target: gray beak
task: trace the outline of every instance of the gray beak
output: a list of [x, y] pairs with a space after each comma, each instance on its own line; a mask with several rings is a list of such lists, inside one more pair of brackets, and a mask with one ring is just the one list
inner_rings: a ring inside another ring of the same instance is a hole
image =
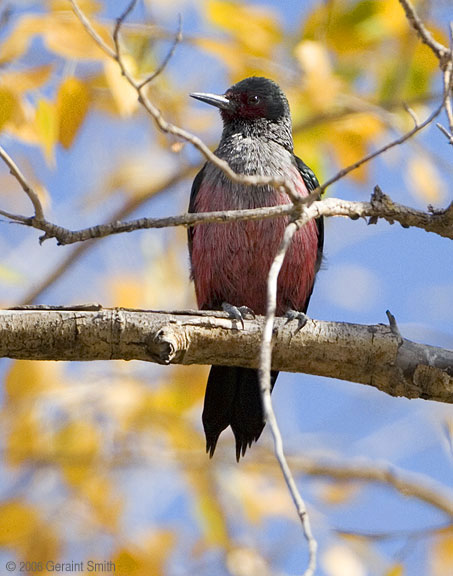
[[191, 93], [190, 96], [198, 100], [223, 110], [227, 110], [232, 111], [233, 109], [233, 103], [224, 96], [223, 95], [219, 95], [207, 93]]

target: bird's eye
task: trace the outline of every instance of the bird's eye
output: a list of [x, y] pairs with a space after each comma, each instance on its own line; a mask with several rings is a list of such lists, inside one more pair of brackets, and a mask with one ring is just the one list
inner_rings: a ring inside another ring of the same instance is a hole
[[256, 95], [251, 95], [250, 97], [249, 95], [248, 102], [249, 104], [256, 105], [260, 103], [260, 97]]

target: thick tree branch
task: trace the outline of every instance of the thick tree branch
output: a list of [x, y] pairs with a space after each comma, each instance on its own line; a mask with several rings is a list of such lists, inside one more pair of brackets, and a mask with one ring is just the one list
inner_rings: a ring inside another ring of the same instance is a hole
[[[19, 359], [87, 361], [91, 360], [132, 359], [169, 364], [214, 364], [254, 367], [258, 366], [264, 319], [245, 320], [245, 329], [238, 329], [237, 322], [230, 319], [223, 312], [183, 312], [167, 313], [113, 309], [86, 310], [80, 309], [29, 309], [23, 310], [0, 310], [0, 356]], [[453, 403], [453, 351], [421, 344], [398, 338], [389, 326], [379, 324], [371, 326], [310, 320], [300, 332], [286, 318], [276, 318], [273, 345], [272, 369], [313, 374], [371, 385], [391, 395]]]

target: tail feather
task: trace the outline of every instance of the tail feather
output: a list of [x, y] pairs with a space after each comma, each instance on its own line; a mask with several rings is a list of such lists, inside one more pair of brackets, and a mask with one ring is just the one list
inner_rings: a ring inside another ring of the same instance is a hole
[[206, 451], [212, 459], [218, 439], [222, 431], [230, 424], [232, 408], [236, 393], [236, 367], [231, 368], [219, 366], [212, 366], [210, 372], [206, 388], [202, 418], [206, 439]]
[[[235, 367], [212, 366], [208, 380], [205, 397], [203, 416], [203, 422], [206, 438], [206, 450], [212, 458], [220, 433], [230, 424], [236, 440], [236, 458], [238, 462], [241, 455], [244, 456], [247, 448], [260, 437], [265, 424], [263, 414], [258, 374], [257, 370]], [[274, 386], [278, 373], [274, 371], [271, 375], [271, 388]]]

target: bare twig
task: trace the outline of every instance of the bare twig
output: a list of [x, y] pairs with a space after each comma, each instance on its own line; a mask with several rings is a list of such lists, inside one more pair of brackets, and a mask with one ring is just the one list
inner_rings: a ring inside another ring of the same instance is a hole
[[441, 112], [444, 108], [446, 100], [449, 92], [445, 92], [441, 103], [421, 124], [417, 124], [409, 131], [404, 134], [400, 137], [384, 145], [375, 151], [365, 156], [356, 162], [339, 171], [337, 174], [325, 182], [319, 189], [321, 193], [334, 183], [343, 178], [348, 174], [373, 159], [394, 147], [403, 143], [414, 136], [418, 132], [430, 124]]
[[178, 28], [172, 44], [166, 56], [161, 63], [153, 73], [138, 84], [138, 89], [140, 90], [146, 85], [151, 82], [159, 75], [164, 71], [169, 62], [173, 56], [177, 46], [182, 40], [182, 19], [181, 14], [178, 14]]
[[416, 113], [413, 108], [412, 108], [406, 103], [404, 103], [404, 108], [408, 113], [411, 117], [414, 123], [414, 127], [416, 127], [419, 125], [419, 121]]
[[435, 40], [418, 15], [410, 0], [399, 0], [399, 1], [405, 12], [407, 18], [411, 25], [418, 34], [423, 43], [430, 47], [439, 60], [442, 60], [449, 52], [448, 48], [439, 42]]
[[120, 29], [124, 22], [135, 8], [137, 0], [131, 0], [129, 4], [126, 7], [122, 14], [117, 18], [115, 27], [113, 33], [113, 38], [116, 50], [117, 57], [121, 57], [120, 56], [119, 35]]
[[450, 133], [444, 126], [439, 123], [436, 123], [436, 125], [439, 129], [446, 137], [450, 145], [453, 145], [453, 133]]
[[401, 530], [368, 532], [353, 530], [336, 529], [335, 532], [342, 536], [354, 536], [369, 540], [379, 541], [403, 539], [412, 540], [417, 540], [431, 537], [434, 535], [445, 532], [445, 530], [453, 528], [453, 525], [450, 521], [437, 526], [408, 530]]
[[75, 1], [70, 0], [74, 11], [80, 21], [87, 32], [101, 49], [106, 53], [106, 55], [116, 60], [117, 58], [115, 52], [111, 47], [106, 44], [102, 38], [94, 29], [91, 23]]
[[[46, 277], [42, 278], [39, 283], [31, 288], [21, 299], [21, 304], [31, 304], [70, 269], [72, 265], [76, 262], [89, 250], [96, 245], [91, 242], [84, 242], [75, 247], [69, 254], [65, 254], [64, 258], [50, 271]], [[122, 221], [135, 211], [144, 203], [186, 178], [196, 170], [193, 166], [187, 166], [183, 167], [179, 166], [175, 173], [169, 176], [165, 181], [161, 182], [157, 188], [151, 187], [147, 193], [138, 197], [134, 195], [120, 208], [116, 211], [111, 219], [114, 222]], [[104, 224], [109, 224], [109, 221]]]
[[215, 155], [201, 139], [187, 131], [165, 120], [160, 111], [149, 99], [145, 93], [144, 89], [149, 82], [148, 78], [141, 82], [136, 81], [128, 70], [119, 50], [119, 35], [121, 26], [125, 18], [130, 12], [135, 2], [132, 2], [118, 20], [114, 31], [116, 50], [112, 51], [108, 48], [92, 27], [89, 21], [80, 9], [76, 0], [70, 0], [76, 14], [93, 39], [97, 42], [104, 51], [118, 63], [122, 74], [130, 84], [137, 92], [139, 102], [151, 116], [157, 126], [162, 132], [167, 133], [190, 143], [204, 155], [204, 157], [220, 169], [233, 181], [247, 186], [266, 185], [272, 186], [278, 189], [282, 187], [294, 202], [300, 202], [300, 196], [295, 190], [292, 182], [282, 177], [254, 176], [239, 174], [232, 170], [228, 163]]
[[[305, 506], [292, 477], [283, 450], [281, 437], [272, 407], [269, 374], [272, 357], [272, 335], [276, 303], [277, 277], [290, 242], [299, 225], [305, 225], [309, 220], [328, 212], [328, 201], [313, 202], [314, 198], [309, 198], [310, 205], [302, 206], [291, 182], [281, 178], [249, 176], [235, 173], [226, 162], [217, 157], [198, 137], [166, 121], [144, 92], [144, 87], [161, 72], [170, 60], [181, 34], [180, 26], [174, 43], [167, 57], [153, 74], [141, 82], [136, 81], [128, 70], [122, 57], [120, 43], [120, 30], [124, 22], [135, 6], [137, 0], [132, 0], [117, 21], [113, 33], [114, 51], [109, 47], [96, 32], [77, 4], [76, 0], [71, 0], [75, 12], [86, 30], [103, 51], [117, 62], [123, 75], [137, 93], [139, 101], [151, 116], [160, 130], [189, 142], [233, 181], [249, 186], [266, 185], [284, 189], [297, 206], [289, 205], [254, 211], [243, 211], [189, 215], [168, 219], [141, 219], [132, 223], [117, 223], [104, 227], [96, 227], [73, 233], [45, 221], [39, 203], [39, 211], [28, 188], [23, 187], [33, 203], [35, 210], [35, 219], [13, 218], [11, 219], [39, 228], [45, 232], [43, 239], [55, 237], [62, 243], [78, 241], [139, 228], [184, 225], [188, 226], [207, 221], [220, 221], [293, 215], [300, 218], [297, 222], [291, 222], [286, 228], [281, 247], [272, 265], [268, 279], [267, 313], [261, 350], [260, 370], [264, 409], [274, 438], [275, 452], [303, 525], [305, 536], [309, 544], [310, 560], [305, 575], [313, 575], [316, 564], [316, 542], [313, 537]], [[448, 50], [441, 44], [435, 41], [420, 20], [409, 0], [400, 0], [409, 20], [422, 39], [438, 56], [444, 75], [444, 97], [440, 106], [420, 125], [414, 117], [414, 129], [341, 171], [322, 186], [318, 191], [322, 191], [360, 166], [393, 147], [402, 143], [433, 121], [445, 106], [450, 121], [452, 116], [450, 99], [451, 79], [451, 58]], [[401, 214], [394, 210], [394, 204], [385, 197], [376, 195], [369, 206], [371, 218], [383, 217], [390, 221], [399, 220]], [[451, 206], [441, 215], [447, 222], [445, 228], [448, 234], [452, 234], [451, 214], [453, 210]], [[345, 216], [364, 216], [366, 211], [362, 210], [359, 214], [348, 206]], [[439, 219], [439, 214], [422, 214], [429, 220]], [[336, 201], [335, 213], [341, 212], [341, 201]], [[13, 171], [16, 178], [21, 182], [21, 175]], [[42, 220], [41, 225], [35, 220]], [[450, 57], [448, 65], [446, 56]]]
[[[27, 180], [13, 160], [0, 145], [0, 156], [9, 168], [11, 173], [20, 184], [22, 188], [29, 198], [33, 206], [35, 219], [43, 221], [44, 217], [42, 205], [37, 193], [33, 189]], [[23, 221], [23, 217], [13, 217], [12, 220]], [[2, 212], [3, 215], [9, 218], [11, 217], [6, 212]]]
[[453, 68], [453, 49], [452, 45], [453, 33], [453, 26], [450, 22], [450, 47], [448, 48], [441, 43], [435, 40], [420, 18], [410, 0], [399, 0], [405, 12], [407, 18], [411, 26], [417, 33], [421, 39], [433, 52], [438, 59], [440, 68], [443, 74], [444, 94], [444, 99], [443, 106], [445, 110], [449, 124], [450, 132], [440, 124], [436, 125], [444, 134], [451, 145], [453, 142], [453, 109], [451, 93]]
[[[181, 226], [190, 227], [198, 224], [211, 222], [226, 223], [236, 221], [273, 218], [299, 215], [301, 209], [289, 204], [251, 209], [185, 214], [160, 218], [142, 218], [124, 222], [118, 221], [73, 231], [44, 220], [40, 221], [5, 212], [4, 215], [12, 220], [45, 232], [40, 241], [56, 237], [59, 244], [65, 245], [137, 230]], [[373, 194], [370, 202], [361, 202], [349, 201], [336, 198], [328, 198], [314, 202], [308, 206], [303, 206], [304, 221], [323, 216], [329, 217], [370, 218], [370, 223], [374, 223], [379, 219], [383, 219], [392, 224], [398, 221], [404, 228], [415, 227], [453, 240], [453, 203], [444, 209], [427, 212], [420, 211], [394, 202], [387, 196], [381, 193], [380, 195]]]
[[259, 367], [260, 383], [265, 420], [269, 426], [273, 437], [275, 455], [282, 471], [284, 478], [302, 524], [304, 535], [307, 541], [309, 550], [309, 564], [303, 576], [311, 576], [315, 573], [317, 561], [317, 543], [312, 532], [310, 520], [305, 503], [295, 482], [284, 452], [282, 438], [272, 404], [270, 376], [272, 359], [272, 339], [276, 308], [277, 294], [277, 279], [287, 251], [298, 226], [297, 222], [291, 222], [286, 226], [283, 239], [269, 271], [267, 282], [267, 305], [265, 322], [260, 350], [260, 362]]
[[[136, 230], [180, 226], [193, 226], [201, 223], [214, 222], [220, 223], [244, 220], [261, 219], [289, 216], [297, 218], [302, 210], [304, 217], [304, 222], [322, 216], [341, 216], [353, 218], [370, 218], [370, 224], [381, 218], [392, 224], [397, 221], [404, 227], [417, 227], [453, 240], [453, 204], [442, 210], [420, 211], [394, 202], [376, 187], [370, 202], [355, 202], [332, 198], [316, 201], [317, 191], [302, 199], [299, 206], [289, 204], [251, 209], [186, 214], [161, 218], [141, 218], [125, 222], [117, 221], [76, 231], [72, 231], [43, 219], [21, 216], [4, 211], [0, 213], [11, 220], [43, 231], [45, 235], [40, 238], [41, 242], [50, 238], [56, 238], [59, 244], [64, 245]], [[36, 194], [27, 182], [27, 189], [31, 196]], [[259, 177], [249, 177], [259, 182]]]
[[445, 102], [445, 109], [449, 125], [450, 132], [449, 133], [450, 138], [449, 140], [450, 144], [453, 137], [453, 108], [451, 91], [452, 89], [453, 63], [453, 55], [450, 55], [450, 59], [444, 71], [443, 76], [444, 90], [448, 96]]
[[400, 493], [420, 500], [440, 510], [449, 517], [453, 518], [453, 502], [451, 494], [441, 485], [418, 474], [405, 472], [404, 473], [393, 466], [383, 464], [379, 465], [374, 462], [360, 462], [349, 464], [330, 462], [320, 462], [316, 460], [297, 457], [291, 457], [290, 461], [293, 468], [311, 476], [324, 477], [339, 480], [353, 480], [369, 482], [375, 482], [391, 486]]
[[[151, 102], [143, 92], [143, 88], [146, 83], [137, 83], [128, 71], [122, 59], [120, 52], [117, 50], [112, 56], [118, 63], [125, 78], [137, 92], [139, 101], [152, 117], [160, 130], [173, 135], [191, 144], [196, 148], [212, 163], [225, 173], [231, 180], [248, 186], [269, 185], [278, 188], [283, 188], [295, 203], [300, 202], [300, 197], [294, 190], [292, 183], [286, 179], [262, 176], [258, 178], [236, 173], [231, 169], [227, 162], [219, 158], [196, 136], [168, 122], [162, 117], [161, 113]], [[449, 92], [444, 91], [444, 97], [440, 106], [422, 123], [416, 125], [413, 129], [402, 136], [340, 171], [319, 188], [320, 194], [331, 185], [348, 174], [391, 148], [404, 142], [433, 121], [440, 113], [444, 107]], [[133, 3], [131, 3], [122, 16], [118, 19], [115, 31], [117, 44], [121, 25], [129, 13]], [[412, 6], [408, 0], [399, 0], [410, 13], [414, 12]], [[70, 0], [73, 6], [77, 6], [76, 15], [80, 18], [81, 12], [77, 5], [76, 0]], [[91, 26], [85, 15], [83, 21], [85, 27]], [[441, 54], [448, 54], [448, 50], [439, 44], [441, 48], [446, 51]], [[96, 40], [96, 33], [92, 30], [91, 36]], [[420, 20], [417, 15], [416, 21]]]

